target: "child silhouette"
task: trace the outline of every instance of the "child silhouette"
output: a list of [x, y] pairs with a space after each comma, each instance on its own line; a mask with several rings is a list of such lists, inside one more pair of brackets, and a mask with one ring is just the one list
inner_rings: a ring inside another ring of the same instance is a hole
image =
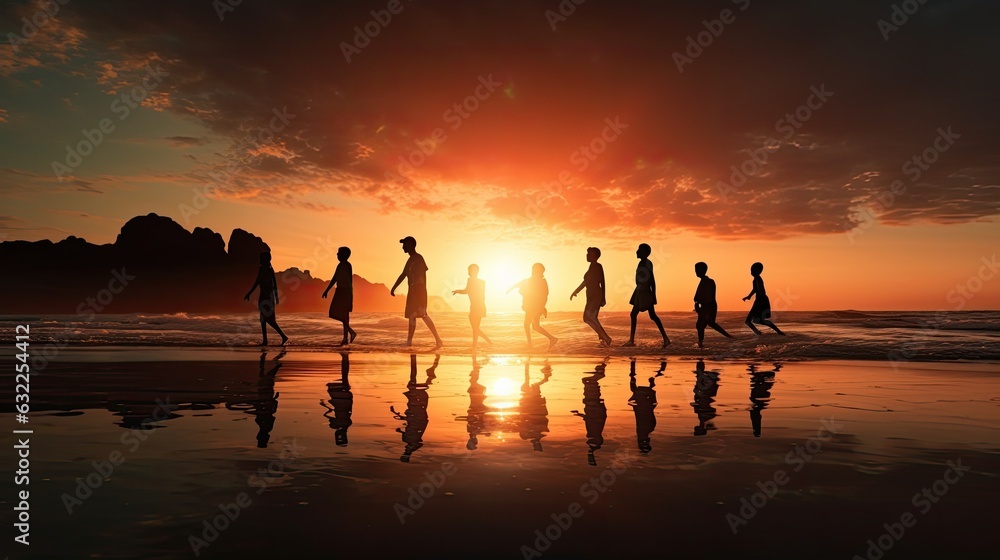
[[573, 291], [570, 297], [571, 301], [582, 290], [586, 289], [586, 302], [583, 317], [584, 322], [598, 334], [602, 346], [610, 346], [612, 340], [601, 324], [598, 317], [601, 307], [606, 306], [606, 284], [603, 266], [597, 262], [601, 255], [600, 248], [590, 247], [587, 251], [587, 260], [590, 264], [581, 284]]
[[695, 266], [695, 274], [701, 279], [697, 288], [694, 298], [694, 310], [698, 315], [696, 326], [698, 334], [698, 348], [703, 348], [704, 335], [706, 326], [711, 327], [727, 338], [731, 338], [730, 334], [717, 324], [716, 320], [718, 308], [716, 297], [716, 283], [707, 276], [708, 264], [699, 261]]
[[540, 319], [547, 316], [546, 304], [549, 291], [547, 282], [544, 276], [545, 267], [541, 264], [536, 262], [532, 268], [532, 276], [510, 287], [506, 294], [517, 288], [522, 296], [522, 308], [525, 312], [524, 328], [529, 348], [531, 344], [531, 328], [548, 338], [550, 351], [558, 340], [540, 325]]
[[761, 331], [757, 329], [754, 323], [762, 324], [771, 328], [780, 335], [785, 335], [770, 319], [771, 313], [770, 302], [766, 292], [763, 280], [761, 276], [763, 269], [763, 263], [757, 262], [751, 266], [750, 272], [753, 278], [752, 290], [742, 301], [748, 301], [751, 297], [756, 296], [755, 300], [747, 317], [745, 323], [755, 334], [761, 335]]
[[281, 337], [281, 345], [285, 345], [288, 339], [277, 324], [275, 314], [275, 308], [279, 301], [276, 282], [276, 276], [271, 264], [271, 253], [262, 251], [259, 258], [260, 265], [255, 282], [245, 296], [244, 300], [248, 301], [255, 289], [260, 288], [258, 300], [258, 308], [260, 315], [260, 322], [262, 334], [262, 342], [259, 346], [268, 346], [266, 325], [270, 325]]
[[346, 247], [340, 247], [337, 254], [339, 263], [329, 284], [322, 294], [322, 298], [326, 298], [331, 288], [336, 284], [336, 290], [332, 299], [329, 311], [329, 317], [342, 322], [344, 331], [343, 339], [340, 346], [344, 346], [355, 341], [357, 334], [350, 326], [349, 321], [350, 312], [353, 311], [353, 270], [351, 264], [348, 260], [352, 251]]
[[469, 317], [473, 332], [473, 338], [472, 349], [475, 350], [478, 344], [478, 340], [481, 336], [487, 344], [492, 344], [491, 340], [482, 332], [480, 327], [482, 319], [487, 315], [485, 299], [485, 281], [478, 277], [480, 269], [478, 265], [472, 263], [468, 268], [469, 277], [465, 289], [453, 290], [452, 295], [463, 294], [468, 294], [470, 301], [470, 313]]
[[655, 280], [652, 263], [649, 259], [651, 248], [648, 244], [641, 243], [636, 252], [636, 256], [640, 261], [637, 267], [635, 276], [636, 286], [629, 303], [633, 305], [630, 317], [630, 339], [622, 346], [627, 347], [635, 347], [635, 335], [638, 314], [642, 312], [648, 312], [650, 318], [658, 328], [663, 340], [662, 347], [666, 348], [670, 345], [670, 341], [659, 318], [656, 314], [654, 307], [657, 302]]

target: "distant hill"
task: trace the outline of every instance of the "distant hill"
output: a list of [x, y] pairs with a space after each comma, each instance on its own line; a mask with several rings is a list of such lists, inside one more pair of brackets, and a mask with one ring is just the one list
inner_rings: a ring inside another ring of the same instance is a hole
[[[95, 245], [73, 235], [61, 241], [7, 241], [0, 243], [0, 290], [6, 295], [0, 314], [73, 314], [146, 312], [151, 313], [254, 312], [256, 295], [247, 303], [242, 300], [257, 273], [259, 253], [270, 248], [261, 238], [241, 229], [233, 230], [227, 243], [220, 234], [204, 227], [188, 231], [169, 218], [151, 214], [133, 218], [126, 223], [113, 244]], [[328, 280], [311, 277], [310, 272], [293, 269], [277, 272], [281, 299], [278, 312], [326, 311], [330, 300], [320, 298]], [[404, 297], [392, 298], [385, 284], [375, 283], [354, 275], [355, 312], [403, 312]]]

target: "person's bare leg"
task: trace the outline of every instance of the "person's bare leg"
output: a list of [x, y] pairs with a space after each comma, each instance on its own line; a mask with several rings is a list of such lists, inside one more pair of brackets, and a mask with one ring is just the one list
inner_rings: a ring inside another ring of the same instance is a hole
[[704, 337], [706, 324], [699, 322], [696, 325], [698, 336], [698, 347], [703, 349], [704, 345]]
[[262, 334], [262, 342], [259, 346], [267, 346], [268, 343], [267, 338], [267, 325], [266, 320], [262, 317], [260, 322]]
[[443, 342], [439, 335], [433, 322], [429, 315], [424, 315], [423, 319], [425, 323], [435, 339], [435, 349], [443, 346]]
[[549, 340], [549, 350], [558, 342], [558, 339], [552, 335], [545, 329], [541, 326], [539, 318], [536, 318], [533, 323], [532, 326], [536, 332], [538, 332], [544, 336]]
[[638, 309], [634, 306], [630, 316], [630, 333], [629, 340], [622, 346], [627, 347], [631, 347], [635, 346], [635, 336], [637, 324]]
[[412, 317], [408, 319], [408, 331], [407, 346], [412, 346], [412, 342], [415, 330], [416, 323], [416, 319]]
[[470, 325], [472, 329], [472, 349], [475, 350], [478, 345], [478, 340], [479, 336], [476, 318], [470, 316]]
[[594, 318], [594, 327], [596, 331], [599, 336], [603, 341], [610, 346], [611, 342], [611, 337], [607, 333], [603, 326], [600, 322], [598, 318]]
[[473, 322], [473, 327], [476, 338], [482, 338], [486, 344], [492, 345], [492, 341], [490, 339], [486, 334], [481, 331], [481, 325], [482, 317], [476, 317]]
[[757, 336], [761, 335], [761, 333], [756, 327], [750, 319], [749, 319], [745, 321], [745, 323]]
[[784, 334], [774, 323], [769, 320], [762, 320], [761, 323], [762, 324], [769, 327], [774, 330], [774, 331], [780, 335], [785, 336], [785, 332]]
[[349, 343], [353, 343], [357, 335], [356, 331], [350, 327], [349, 322], [349, 316], [344, 322], [345, 329], [349, 337]]
[[346, 321], [341, 321], [343, 325], [343, 337], [341, 342], [339, 346], [347, 346], [349, 339], [349, 329], [348, 325]]
[[531, 327], [531, 320], [526, 313], [524, 323], [524, 329], [527, 341], [527, 344], [529, 348], [532, 346]]
[[278, 325], [275, 318], [268, 319], [268, 324], [270, 324], [281, 338], [281, 345], [284, 345], [288, 340], [288, 338], [283, 332]]
[[715, 322], [712, 322], [707, 325], [712, 328], [724, 336], [728, 338], [732, 338], [732, 336], [719, 325]]
[[663, 345], [664, 349], [672, 343], [666, 333], [661, 321], [652, 308], [649, 311], [649, 315], [651, 319], [657, 326], [663, 340]]

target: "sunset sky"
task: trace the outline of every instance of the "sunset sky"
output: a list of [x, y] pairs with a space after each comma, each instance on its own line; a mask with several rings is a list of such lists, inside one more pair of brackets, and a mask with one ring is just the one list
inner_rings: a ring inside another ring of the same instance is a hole
[[[117, 2], [72, 0], [34, 30], [24, 22], [54, 3], [4, 2], [0, 12], [0, 238], [59, 240], [71, 235], [110, 244], [127, 218], [152, 212], [223, 233], [242, 227], [269, 242], [277, 269], [295, 266], [329, 279], [336, 245], [351, 246], [355, 273], [391, 285], [405, 260], [398, 239], [413, 234], [428, 262], [431, 295], [464, 286], [466, 265], [477, 262], [490, 286], [490, 307], [515, 311], [521, 302], [501, 292], [544, 262], [552, 291], [550, 310], [581, 310], [584, 302], [567, 299], [585, 272], [587, 246], [603, 249], [611, 309], [627, 309], [638, 242], [651, 244], [663, 309], [688, 311], [696, 283], [692, 264], [707, 261], [724, 311], [746, 309], [750, 263], [761, 260], [775, 310], [1000, 309], [1000, 270], [993, 270], [1000, 232], [1000, 110], [997, 103], [1000, 4], [986, 0], [932, 1], [894, 18], [891, 1], [850, 1], [582, 2], [548, 0], [303, 2], [247, 0], [222, 12], [225, 1]], [[87, 157], [67, 160], [67, 146], [85, 145], [105, 118], [113, 127]], [[120, 97], [142, 93], [134, 109]], [[360, 39], [366, 26], [378, 34]]]

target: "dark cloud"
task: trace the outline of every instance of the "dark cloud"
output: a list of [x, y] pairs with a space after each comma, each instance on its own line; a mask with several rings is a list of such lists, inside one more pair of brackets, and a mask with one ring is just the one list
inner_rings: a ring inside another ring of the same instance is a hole
[[176, 136], [165, 137], [164, 139], [172, 145], [176, 147], [191, 147], [203, 145], [209, 142], [205, 137]]
[[[311, 193], [330, 192], [372, 200], [384, 211], [456, 212], [475, 208], [501, 221], [524, 222], [569, 232], [692, 231], [719, 237], [767, 237], [841, 232], [869, 214], [886, 223], [954, 223], [990, 219], [1000, 213], [1000, 117], [995, 100], [1000, 39], [994, 29], [1000, 5], [986, 0], [926, 4], [885, 41], [877, 22], [891, 16], [892, 2], [635, 2], [587, 1], [553, 30], [544, 12], [559, 6], [558, 1], [409, 2], [348, 64], [341, 50], [386, 2], [322, 2], [242, 3], [220, 21], [210, 2], [195, 0], [164, 3], [91, 2], [71, 4], [46, 37], [72, 37], [69, 45], [50, 45], [50, 56], [32, 50], [28, 66], [75, 60], [111, 90], [139, 81], [148, 63], [168, 70], [155, 107], [196, 118], [234, 144], [217, 165], [240, 161], [238, 176], [224, 187], [222, 195], [315, 208]], [[734, 10], [735, 20], [679, 73], [674, 57], [725, 8]], [[932, 146], [939, 128], [951, 126], [962, 136], [914, 181], [903, 165]], [[744, 183], [732, 185], [732, 174], [770, 140], [780, 146]], [[610, 118], [628, 126], [584, 167], [580, 148], [596, 145]], [[800, 110], [820, 86], [834, 93], [819, 109]], [[908, 187], [889, 204], [876, 204], [896, 179]], [[280, 132], [262, 135], [274, 122], [276, 111], [295, 115]], [[175, 146], [199, 145], [199, 138], [171, 137]], [[467, 118], [454, 105], [471, 99]], [[11, 62], [0, 67], [9, 75], [21, 67]]]

